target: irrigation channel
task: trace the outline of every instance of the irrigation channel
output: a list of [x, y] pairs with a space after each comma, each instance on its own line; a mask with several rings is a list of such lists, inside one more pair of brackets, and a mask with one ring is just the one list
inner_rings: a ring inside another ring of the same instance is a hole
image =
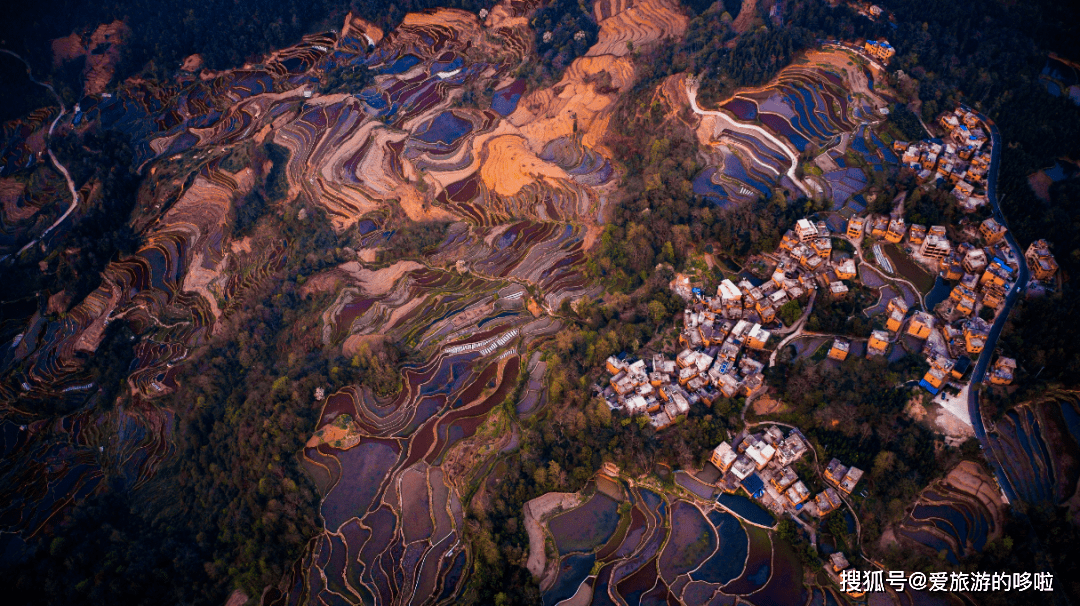
[[[19, 55], [9, 50], [0, 48], [0, 52], [16, 58], [26, 66], [28, 78], [34, 83], [44, 87], [55, 97], [60, 107], [60, 112], [50, 125], [46, 142], [46, 149], [51, 161], [67, 182], [72, 201], [68, 209], [51, 225], [47, 228], [37, 237], [20, 249], [13, 257], [17, 257], [40, 241], [67, 218], [79, 205], [79, 196], [73, 180], [65, 166], [59, 162], [49, 143], [56, 126], [66, 113], [66, 107], [62, 99], [50, 84], [38, 81], [33, 76], [32, 69], [29, 63]], [[4, 256], [0, 261], [6, 260], [8, 256]]]

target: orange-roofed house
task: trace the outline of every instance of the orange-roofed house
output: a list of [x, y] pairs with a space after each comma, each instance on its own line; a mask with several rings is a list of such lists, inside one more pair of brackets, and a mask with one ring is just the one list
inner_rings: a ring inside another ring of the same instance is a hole
[[899, 243], [904, 237], [906, 233], [906, 224], [903, 218], [898, 218], [900, 217], [891, 220], [885, 235], [885, 239], [889, 242], [894, 243]]
[[979, 232], [983, 239], [989, 244], [994, 244], [1004, 239], [1007, 229], [991, 217], [983, 221], [980, 225]]

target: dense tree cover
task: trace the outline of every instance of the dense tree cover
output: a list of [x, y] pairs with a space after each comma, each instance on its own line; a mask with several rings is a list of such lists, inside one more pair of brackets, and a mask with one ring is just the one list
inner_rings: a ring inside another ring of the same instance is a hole
[[[235, 586], [256, 597], [266, 585], [279, 582], [316, 530], [318, 494], [295, 458], [315, 426], [321, 404], [312, 397], [316, 386], [329, 391], [348, 384], [367, 383], [381, 393], [393, 393], [399, 386], [400, 353], [391, 347], [364, 348], [351, 360], [324, 349], [310, 323], [328, 303], [326, 296], [300, 296], [300, 286], [308, 275], [348, 260], [341, 247], [354, 242], [337, 238], [322, 212], [308, 208], [306, 221], [295, 212], [266, 213], [267, 204], [283, 202], [274, 170], [241, 202], [231, 226], [234, 237], [257, 230], [303, 246], [305, 254], [287, 253], [285, 267], [259, 288], [237, 294], [247, 300], [221, 320], [226, 326], [191, 352], [178, 377], [179, 391], [154, 404], [174, 410], [177, 418], [171, 437], [178, 452], [168, 457], [149, 484], [134, 491], [123, 477], [107, 471], [107, 490], [64, 512], [41, 538], [30, 541], [21, 559], [5, 571], [5, 577], [19, 580], [14, 589], [24, 603], [221, 603]], [[76, 180], [100, 179], [108, 197], [74, 225], [68, 239], [90, 252], [96, 250], [80, 240], [96, 229], [105, 247], [117, 229], [127, 229], [135, 193], [122, 199], [118, 184], [127, 183], [130, 154], [123, 142], [108, 134], [87, 136], [77, 156], [64, 156]], [[100, 387], [77, 405], [85, 407], [144, 406], [133, 398], [124, 383], [132, 358], [132, 334], [125, 321], [112, 322], [98, 351], [83, 371]], [[288, 158], [287, 150], [269, 148], [277, 169]], [[85, 254], [71, 262], [104, 264], [109, 258]], [[43, 276], [39, 288], [57, 277]], [[61, 154], [74, 145], [61, 142]], [[124, 252], [113, 243], [113, 254]]]
[[0, 80], [4, 85], [0, 90], [0, 123], [19, 118], [38, 108], [57, 105], [55, 99], [46, 88], [31, 81], [27, 72], [26, 65], [17, 59], [6, 54], [0, 53]]
[[391, 262], [403, 258], [417, 257], [426, 252], [431, 252], [446, 239], [446, 234], [450, 223], [443, 221], [435, 221], [424, 223], [416, 223], [402, 216], [395, 224], [401, 226], [394, 230], [388, 242], [378, 253], [381, 261]]
[[198, 53], [212, 70], [237, 67], [267, 52], [296, 43], [306, 33], [339, 28], [346, 11], [350, 10], [388, 31], [395, 27], [407, 13], [438, 7], [457, 8], [475, 12], [491, 3], [483, 0], [403, 0], [389, 4], [376, 0], [353, 0], [348, 3], [337, 3], [326, 0], [277, 0], [270, 2], [255, 0], [166, 0], [153, 2], [121, 0], [88, 3], [69, 0], [51, 0], [44, 2], [25, 2], [6, 7], [4, 20], [0, 25], [0, 45], [18, 52], [33, 64], [38, 77], [48, 74], [53, 81], [62, 85], [61, 94], [73, 102], [81, 92], [80, 71], [52, 65], [50, 40], [77, 32], [92, 31], [99, 24], [121, 19], [131, 28], [131, 37], [123, 44], [116, 78], [120, 80], [145, 70], [161, 79], [175, 71], [187, 55]]
[[927, 189], [919, 187], [911, 190], [905, 200], [903, 218], [910, 224], [956, 226], [961, 219], [965, 218], [965, 213], [959, 206], [957, 199], [946, 189]]
[[[135, 201], [139, 183], [138, 176], [130, 165], [132, 154], [126, 137], [111, 131], [89, 135], [80, 141], [73, 137], [65, 137], [53, 142], [55, 150], [62, 163], [67, 167], [78, 188], [87, 183], [92, 185], [91, 194], [75, 213], [49, 235], [52, 252], [43, 258], [40, 247], [33, 247], [10, 263], [0, 264], [0, 283], [5, 284], [4, 301], [11, 301], [37, 296], [39, 311], [46, 313], [49, 295], [59, 295], [58, 299], [70, 303], [80, 301], [100, 284], [100, 273], [108, 262], [135, 249], [137, 239], [128, 223]], [[66, 210], [71, 200], [65, 183], [57, 176], [54, 184], [65, 194], [48, 213], [49, 225]], [[68, 311], [64, 304], [57, 312]]]
[[835, 297], [826, 291], [819, 292], [814, 307], [807, 320], [806, 330], [834, 334], [842, 334], [860, 337], [868, 337], [873, 327], [871, 320], [865, 317], [862, 312], [866, 308], [873, 306], [878, 296], [875, 292], [859, 283], [851, 281], [844, 281], [850, 290], [845, 297]]
[[[592, 395], [590, 386], [608, 377], [602, 365], [607, 356], [625, 351], [660, 350], [667, 343], [669, 355], [674, 351], [675, 337], [670, 325], [675, 312], [682, 310], [684, 303], [670, 294], [664, 276], [655, 275], [631, 294], [613, 294], [601, 302], [586, 302], [565, 319], [569, 324], [545, 348], [545, 358], [549, 366], [550, 405], [522, 423], [521, 447], [517, 454], [503, 459], [507, 466], [487, 509], [469, 509], [470, 536], [478, 557], [461, 604], [539, 604], [538, 589], [523, 567], [529, 548], [521, 512], [526, 501], [551, 491], [579, 491], [605, 461], [613, 462], [632, 475], [656, 473], [658, 465], [687, 468], [703, 465], [716, 444], [727, 438], [733, 427], [730, 418], [738, 413], [742, 400], [719, 399], [712, 408], [697, 403], [682, 421], [658, 434], [642, 417], [629, 418]], [[649, 310], [657, 305], [670, 311], [659, 327]]]
[[899, 520], [916, 495], [930, 480], [943, 474], [961, 455], [956, 450], [936, 450], [934, 433], [905, 414], [905, 406], [914, 392], [905, 383], [920, 376], [927, 368], [920, 356], [911, 354], [892, 364], [881, 358], [848, 357], [836, 370], [830, 365], [801, 360], [794, 363], [781, 363], [766, 372], [769, 383], [778, 389], [780, 398], [793, 409], [779, 417], [801, 428], [817, 449], [821, 466], [834, 456], [847, 465], [854, 465], [867, 472], [857, 491], [867, 490], [868, 497], [857, 499], [863, 534], [863, 547], [872, 548], [886, 525]]
[[901, 104], [893, 104], [888, 118], [888, 122], [895, 126], [906, 140], [910, 142], [926, 139], [930, 136], [923, 127], [919, 120], [918, 116], [905, 105]]
[[[44, 540], [30, 543], [31, 553], [9, 573], [25, 603], [221, 603], [235, 586], [257, 596], [265, 585], [278, 583], [316, 530], [318, 498], [314, 487], [295, 457], [314, 428], [321, 404], [312, 397], [315, 387], [333, 388], [365, 380], [364, 368], [356, 368], [339, 355], [325, 353], [307, 323], [327, 304], [325, 297], [300, 297], [297, 281], [300, 276], [341, 261], [325, 219], [305, 222], [272, 217], [286, 224], [274, 225], [285, 238], [323, 244], [323, 253], [290, 260], [286, 269], [228, 319], [226, 330], [192, 352], [178, 379], [180, 390], [162, 402], [177, 412], [176, 453], [168, 458], [149, 485], [133, 491], [114, 481], [105, 492], [66, 512]], [[124, 389], [119, 402], [132, 406], [130, 395]]]
[[776, 29], [759, 30], [738, 38], [733, 49], [726, 48], [736, 34], [731, 26], [731, 17], [739, 11], [728, 12], [718, 2], [691, 20], [685, 36], [669, 64], [660, 66], [671, 73], [688, 72], [700, 78], [699, 103], [707, 107], [723, 99], [740, 86], [757, 86], [765, 83], [789, 63], [797, 52], [814, 43], [808, 31], [798, 26]]
[[575, 0], [551, 0], [537, 10], [530, 22], [535, 35], [535, 47], [537, 55], [533, 64], [534, 78], [546, 83], [557, 82], [564, 71], [574, 59], [583, 55], [596, 43], [599, 29], [593, 11], [592, 3], [582, 3]]

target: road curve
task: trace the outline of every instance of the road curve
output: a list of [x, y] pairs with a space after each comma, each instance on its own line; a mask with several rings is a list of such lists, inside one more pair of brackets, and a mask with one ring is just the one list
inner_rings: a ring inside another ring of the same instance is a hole
[[808, 198], [811, 194], [804, 184], [796, 177], [795, 172], [798, 165], [798, 156], [786, 145], [777, 138], [762, 128], [755, 125], [737, 122], [722, 112], [702, 110], [698, 105], [696, 99], [699, 85], [692, 79], [688, 79], [686, 91], [690, 106], [693, 112], [697, 114], [714, 116], [726, 122], [732, 130], [741, 131], [751, 131], [765, 138], [780, 149], [791, 160], [792, 164], [786, 174], [791, 180]]
[[60, 106], [60, 112], [50, 125], [46, 142], [46, 148], [51, 161], [67, 182], [72, 201], [66, 212], [37, 237], [20, 249], [14, 256], [17, 257], [40, 241], [50, 232], [70, 216], [79, 205], [79, 196], [75, 184], [66, 168], [58, 160], [50, 146], [49, 142], [57, 124], [66, 113], [66, 107], [62, 99], [50, 84], [37, 81], [33, 76], [30, 64], [18, 54], [5, 49], [0, 49], [0, 52], [16, 58], [26, 66], [28, 78], [33, 82], [48, 89], [55, 98]]
[[[1016, 283], [1006, 296], [1003, 309], [998, 315], [988, 335], [984, 349], [975, 366], [971, 379], [968, 400], [969, 415], [976, 436], [980, 443], [984, 454], [991, 465], [1002, 489], [1011, 502], [1016, 502], [1017, 496], [1007, 475], [987, 437], [980, 410], [978, 384], [982, 382], [991, 359], [998, 339], [1011, 310], [1026, 288], [1030, 275], [1022, 250], [1011, 231], [1006, 232], [1005, 239], [1018, 261], [1018, 275]], [[990, 166], [987, 177], [987, 198], [992, 208], [995, 220], [1007, 228], [1005, 218], [1000, 209], [997, 191], [997, 181], [1002, 149], [1000, 133], [996, 125], [985, 116], [966, 107], [964, 108], [978, 115], [983, 122], [989, 126], [992, 145]]]

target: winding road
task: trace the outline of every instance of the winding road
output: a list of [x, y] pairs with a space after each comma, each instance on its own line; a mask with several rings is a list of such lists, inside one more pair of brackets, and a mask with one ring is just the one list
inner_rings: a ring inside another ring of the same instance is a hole
[[723, 112], [702, 110], [698, 105], [696, 101], [698, 85], [694, 79], [688, 78], [686, 92], [691, 109], [695, 114], [714, 116], [726, 123], [731, 130], [744, 133], [749, 131], [764, 138], [777, 147], [787, 156], [792, 163], [786, 174], [791, 180], [808, 197], [812, 196], [810, 192], [802, 181], [796, 177], [795, 172], [798, 165], [798, 156], [788, 146], [764, 129], [756, 125], [737, 122]]
[[[982, 382], [994, 352], [997, 341], [1012, 308], [1020, 296], [1026, 289], [1030, 274], [1021, 249], [1012, 232], [1008, 230], [1005, 239], [1018, 261], [1018, 274], [1017, 281], [1006, 297], [1003, 309], [998, 315], [988, 335], [984, 349], [974, 368], [968, 392], [968, 411], [975, 434], [981, 445], [983, 452], [993, 469], [999, 484], [1010, 502], [1016, 501], [1017, 496], [1007, 475], [988, 439], [985, 429], [980, 410], [978, 385]], [[998, 127], [982, 114], [965, 107], [977, 115], [990, 129], [992, 146], [990, 166], [987, 177], [987, 198], [992, 208], [995, 220], [1007, 228], [1006, 220], [1000, 209], [997, 191], [997, 181], [1001, 155], [1001, 139]]]
[[[9, 55], [21, 61], [26, 67], [29, 79], [33, 82], [48, 89], [55, 98], [60, 106], [60, 112], [51, 124], [49, 128], [46, 140], [46, 148], [50, 159], [56, 168], [63, 176], [67, 183], [72, 200], [70, 205], [64, 214], [38, 236], [19, 250], [13, 257], [17, 257], [39, 242], [54, 229], [70, 216], [79, 205], [79, 195], [75, 184], [66, 168], [59, 161], [49, 145], [49, 140], [53, 134], [56, 126], [66, 113], [66, 107], [62, 99], [50, 84], [38, 81], [33, 77], [31, 65], [17, 53], [4, 49], [0, 49], [0, 53]], [[0, 261], [6, 260], [8, 256], [4, 256]]]

